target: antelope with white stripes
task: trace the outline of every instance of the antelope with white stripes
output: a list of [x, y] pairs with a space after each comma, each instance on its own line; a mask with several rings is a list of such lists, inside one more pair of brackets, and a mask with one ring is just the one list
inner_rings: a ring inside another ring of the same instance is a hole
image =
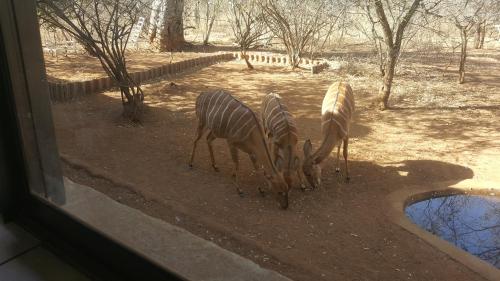
[[[284, 180], [282, 174], [275, 166], [267, 145], [262, 127], [259, 122], [254, 112], [240, 101], [224, 90], [218, 90], [214, 92], [205, 92], [200, 94], [196, 101], [196, 114], [198, 121], [197, 134], [193, 146], [191, 159], [189, 164], [191, 168], [195, 156], [195, 152], [198, 141], [207, 130], [208, 132], [207, 141], [212, 167], [218, 172], [213, 153], [212, 142], [217, 138], [222, 138], [226, 139], [234, 165], [232, 175], [237, 191], [240, 195], [244, 194], [240, 187], [237, 174], [239, 169], [238, 149], [245, 152], [249, 155], [255, 169], [259, 171], [259, 162], [264, 168], [264, 174], [267, 182], [271, 187], [275, 194], [280, 206], [285, 210], [288, 206], [288, 186]], [[263, 193], [263, 191], [259, 186], [259, 192]]]
[[323, 139], [319, 148], [313, 154], [311, 141], [307, 140], [304, 145], [304, 156], [303, 171], [306, 178], [313, 188], [321, 187], [321, 172], [324, 161], [335, 147], [338, 146], [337, 155], [336, 172], [340, 173], [339, 162], [340, 147], [343, 142], [343, 154], [345, 162], [345, 166], [346, 182], [350, 181], [348, 167], [348, 146], [350, 121], [355, 108], [354, 97], [350, 85], [345, 82], [336, 82], [330, 86], [323, 100], [322, 107], [322, 124], [321, 126]]
[[274, 93], [270, 93], [264, 97], [261, 108], [261, 112], [264, 130], [265, 133], [268, 138], [274, 159], [275, 166], [284, 173], [284, 178], [290, 189], [293, 183], [292, 176], [296, 174], [302, 190], [306, 189], [301, 176], [300, 167], [300, 160], [297, 152], [298, 132], [293, 115], [289, 111], [287, 107], [282, 101], [280, 96]]

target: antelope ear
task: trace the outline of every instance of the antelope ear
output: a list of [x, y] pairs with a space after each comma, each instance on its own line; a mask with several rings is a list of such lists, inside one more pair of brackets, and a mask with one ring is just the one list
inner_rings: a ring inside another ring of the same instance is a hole
[[305, 141], [303, 148], [305, 158], [309, 158], [311, 156], [312, 152], [312, 144], [310, 140], [311, 139], [309, 139]]
[[278, 155], [278, 156], [275, 162], [275, 165], [278, 170], [278, 171], [282, 171], [283, 165], [284, 160], [283, 160], [282, 156]]

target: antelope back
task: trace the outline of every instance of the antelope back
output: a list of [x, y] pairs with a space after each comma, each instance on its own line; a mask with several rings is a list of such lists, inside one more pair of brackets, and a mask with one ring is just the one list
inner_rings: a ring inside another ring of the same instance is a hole
[[332, 132], [332, 130], [336, 131], [339, 139], [343, 139], [348, 136], [349, 133], [350, 123], [355, 107], [354, 97], [350, 85], [346, 82], [336, 82], [330, 86], [323, 100], [322, 107], [322, 131], [324, 135]]
[[299, 166], [299, 160], [296, 148], [298, 140], [298, 132], [294, 118], [286, 106], [282, 103], [281, 98], [278, 94], [271, 93], [264, 98], [261, 106], [264, 130], [266, 134], [272, 136], [271, 139], [278, 147], [282, 152], [283, 159], [281, 164], [276, 162], [278, 168], [283, 169], [284, 167], [285, 177], [290, 183], [290, 172], [296, 170]]
[[270, 93], [264, 97], [261, 108], [263, 124], [265, 133], [272, 136], [274, 141], [279, 145], [296, 145], [298, 132], [293, 115], [289, 111], [286, 105], [282, 103], [281, 98], [278, 94]]
[[214, 135], [219, 138], [225, 138], [234, 141], [243, 141], [248, 138], [252, 131], [256, 129], [261, 129], [254, 112], [240, 101], [224, 90], [218, 90], [214, 92], [205, 92], [200, 94], [196, 101], [196, 114], [202, 126], [211, 130]]

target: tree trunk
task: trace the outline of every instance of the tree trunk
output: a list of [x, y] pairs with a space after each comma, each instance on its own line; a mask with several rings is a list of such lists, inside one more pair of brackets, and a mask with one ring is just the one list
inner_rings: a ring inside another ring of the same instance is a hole
[[206, 33], [203, 41], [203, 45], [208, 45], [209, 39], [211, 33], [211, 29], [212, 30], [215, 19], [215, 14], [214, 16], [211, 20], [207, 28], [207, 33]]
[[142, 115], [143, 107], [143, 103], [144, 97], [141, 89], [137, 86], [121, 86], [120, 89], [122, 96], [123, 112], [123, 116], [129, 119], [134, 122], [140, 122]]
[[294, 69], [298, 67], [300, 62], [300, 55], [297, 55], [297, 52], [292, 49], [288, 49], [290, 50], [287, 50], [288, 56], [288, 61], [290, 66]]
[[383, 71], [383, 83], [379, 91], [379, 104], [380, 110], [388, 109], [388, 103], [391, 92], [391, 89], [395, 71], [395, 67], [397, 63], [399, 56], [403, 39], [404, 32], [411, 19], [417, 10], [422, 0], [413, 0], [412, 5], [398, 24], [396, 29], [390, 25], [384, 10], [384, 6], [381, 0], [369, 1], [373, 3], [384, 34], [384, 40], [387, 47], [387, 56], [385, 60], [385, 68]]
[[160, 51], [176, 51], [182, 49], [185, 42], [184, 35], [183, 20], [184, 0], [167, 0], [163, 24], [160, 41]]
[[155, 23], [151, 29], [149, 37], [149, 40], [150, 44], [153, 44], [155, 41], [157, 34], [157, 30], [158, 28], [156, 24]]
[[300, 62], [300, 58], [296, 58], [298, 57], [292, 55], [289, 60], [290, 62], [290, 66], [291, 64], [292, 69], [294, 69], [298, 67], [299, 67]]
[[483, 23], [481, 28], [481, 32], [480, 39], [479, 49], [483, 49], [485, 37], [486, 31], [486, 25], [487, 24]]
[[246, 51], [242, 51], [241, 54], [242, 58], [243, 57], [248, 68], [248, 69], [252, 70], [254, 69], [253, 65], [249, 62], [248, 58], [248, 54], [247, 56]]
[[486, 23], [487, 22], [483, 21], [476, 25], [475, 36], [474, 45], [475, 49], [482, 49], [484, 44], [485, 35], [486, 29]]
[[131, 101], [127, 101], [123, 103], [123, 115], [125, 118], [129, 119], [134, 122], [140, 122], [142, 117], [143, 102], [136, 96]]
[[83, 47], [83, 48], [87, 54], [88, 55], [93, 57], [97, 57], [97, 55], [92, 48], [85, 44], [81, 43], [80, 43]]
[[477, 24], [475, 32], [474, 44], [474, 48], [476, 49], [480, 49], [481, 35], [481, 26], [483, 26], [479, 23], [480, 24]]
[[165, 8], [167, 4], [167, 0], [153, 0], [151, 4], [151, 10], [149, 20], [148, 32], [149, 40], [150, 44], [159, 43], [157, 42], [159, 30], [164, 22], [165, 10]]
[[123, 108], [123, 112], [122, 115], [127, 118], [134, 122], [140, 122], [142, 117], [144, 94], [139, 84], [134, 81], [128, 73], [126, 69], [122, 69], [113, 75], [120, 89]]
[[383, 78], [383, 83], [379, 91], [379, 109], [384, 110], [389, 108], [388, 103], [391, 92], [392, 84], [394, 76], [396, 63], [397, 63], [398, 53], [399, 53], [396, 48], [394, 48], [389, 50], [386, 59]]
[[463, 84], [465, 80], [465, 66], [467, 54], [467, 50], [468, 36], [466, 28], [463, 27], [461, 30], [461, 52], [460, 56], [459, 73], [459, 84]]

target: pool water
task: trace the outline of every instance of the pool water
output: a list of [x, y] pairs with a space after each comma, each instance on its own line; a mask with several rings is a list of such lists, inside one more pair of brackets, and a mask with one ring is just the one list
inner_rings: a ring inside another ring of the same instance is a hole
[[406, 215], [416, 224], [422, 228], [450, 242], [464, 250], [494, 265], [495, 267], [500, 269], [500, 197], [490, 196], [462, 195], [452, 195], [450, 196], [432, 198], [409, 205], [405, 210]]

